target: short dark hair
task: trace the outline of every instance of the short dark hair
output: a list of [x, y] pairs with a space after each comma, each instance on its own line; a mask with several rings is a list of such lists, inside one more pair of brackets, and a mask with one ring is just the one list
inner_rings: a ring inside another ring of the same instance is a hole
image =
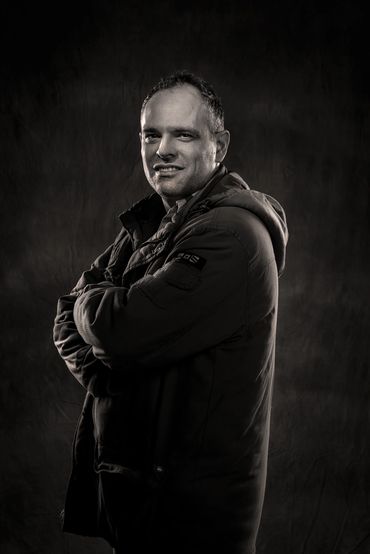
[[186, 70], [181, 70], [160, 79], [160, 81], [155, 85], [153, 87], [145, 98], [142, 105], [141, 112], [142, 114], [151, 97], [159, 91], [187, 84], [191, 85], [198, 90], [205, 102], [209, 110], [211, 117], [211, 132], [217, 132], [224, 129], [224, 112], [221, 100], [216, 94], [212, 85], [203, 79]]

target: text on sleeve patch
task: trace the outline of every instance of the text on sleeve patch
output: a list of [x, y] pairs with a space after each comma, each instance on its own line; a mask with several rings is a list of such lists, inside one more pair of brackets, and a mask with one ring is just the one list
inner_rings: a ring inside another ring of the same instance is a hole
[[200, 270], [203, 269], [203, 268], [206, 263], [206, 259], [196, 254], [189, 252], [184, 252], [186, 251], [177, 253], [176, 258], [175, 256], [175, 261], [179, 262], [195, 267]]

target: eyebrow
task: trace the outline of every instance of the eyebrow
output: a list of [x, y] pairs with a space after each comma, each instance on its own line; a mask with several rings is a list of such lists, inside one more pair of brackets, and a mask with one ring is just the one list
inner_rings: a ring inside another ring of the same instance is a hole
[[[190, 133], [196, 136], [199, 136], [199, 131], [194, 128], [190, 127], [171, 127], [169, 128], [170, 132], [176, 133], [185, 132]], [[148, 133], [157, 132], [155, 133], [161, 132], [157, 129], [152, 127], [148, 128], [144, 128], [142, 132], [144, 133]]]

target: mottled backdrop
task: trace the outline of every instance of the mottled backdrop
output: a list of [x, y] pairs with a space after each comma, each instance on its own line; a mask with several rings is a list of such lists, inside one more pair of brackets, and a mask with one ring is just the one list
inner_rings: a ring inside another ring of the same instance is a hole
[[70, 445], [84, 392], [67, 371], [52, 344], [51, 333], [57, 297], [68, 291], [93, 258], [112, 241], [119, 226], [116, 215], [149, 191], [141, 170], [138, 133], [138, 114], [144, 94], [160, 76], [178, 68], [188, 68], [211, 81], [224, 99], [227, 126], [233, 135], [226, 165], [242, 174], [251, 186], [276, 196], [286, 209], [291, 233], [286, 272], [282, 279], [269, 474], [258, 554], [364, 554], [370, 552], [369, 415], [369, 183], [368, 24], [358, 2], [339, 1], [328, 7], [324, 2], [290, 1], [200, 2], [194, 4], [155, 0], [146, 3], [116, 1], [27, 3], [2, 2], [1, 33], [1, 294], [0, 333], [2, 346], [0, 391], [1, 413], [0, 549], [2, 554], [108, 554], [105, 543], [61, 534], [58, 519], [70, 467]]

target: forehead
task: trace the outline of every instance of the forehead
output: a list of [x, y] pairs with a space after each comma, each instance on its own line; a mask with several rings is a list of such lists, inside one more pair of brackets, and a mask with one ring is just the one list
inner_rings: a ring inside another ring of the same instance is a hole
[[155, 127], [180, 127], [185, 125], [198, 126], [208, 125], [210, 116], [208, 107], [198, 90], [191, 85], [187, 84], [159, 91], [152, 96], [146, 105], [141, 117], [141, 124], [142, 128]]

